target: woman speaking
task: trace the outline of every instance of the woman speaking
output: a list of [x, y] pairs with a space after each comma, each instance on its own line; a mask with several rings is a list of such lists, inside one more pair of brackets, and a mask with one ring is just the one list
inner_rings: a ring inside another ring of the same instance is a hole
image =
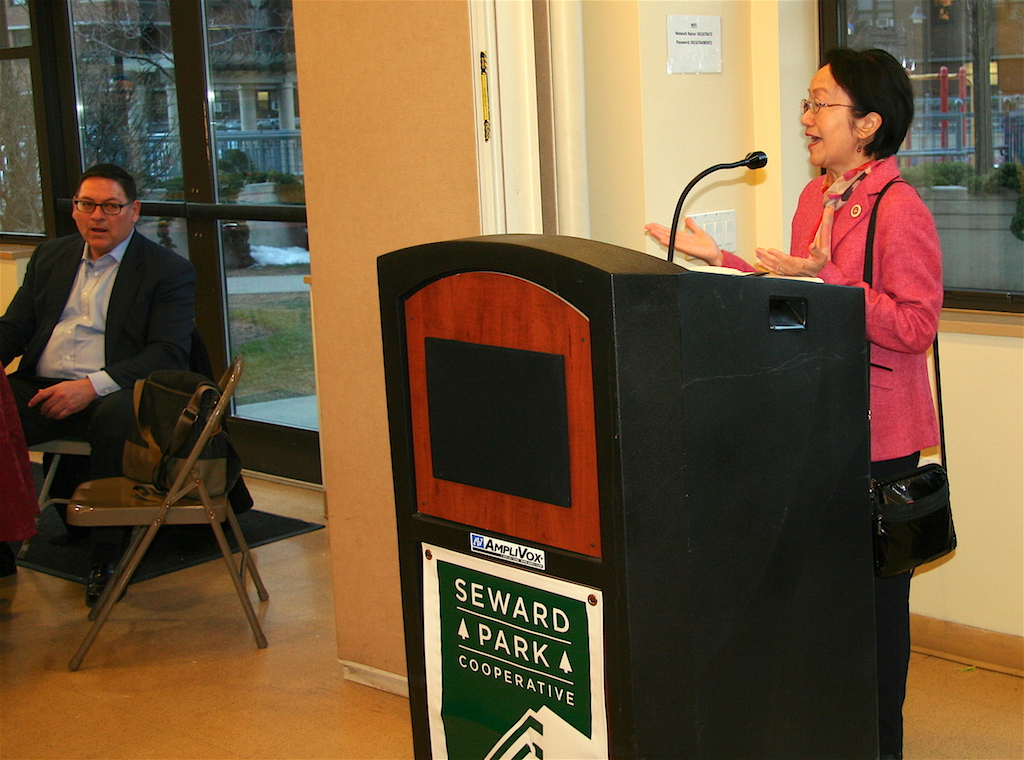
[[[884, 50], [831, 49], [810, 82], [809, 97], [801, 102], [810, 163], [824, 172], [802, 190], [792, 224], [791, 253], [759, 248], [755, 252], [761, 268], [777, 274], [814, 276], [830, 284], [859, 287], [865, 291], [866, 332], [870, 347], [871, 477], [881, 479], [915, 468], [922, 449], [938, 444], [939, 435], [930, 386], [926, 352], [936, 337], [943, 296], [940, 245], [932, 215], [911, 186], [897, 180], [878, 204], [870, 280], [864, 274], [869, 221], [881, 189], [900, 176], [895, 156], [914, 117], [912, 87], [903, 66]], [[911, 572], [889, 578], [875, 578], [875, 588], [880, 758], [902, 758], [902, 713], [910, 651], [909, 596]], [[688, 217], [675, 249], [714, 265], [752, 271], [750, 264], [722, 249]], [[652, 223], [645, 229], [665, 246], [670, 230]]]

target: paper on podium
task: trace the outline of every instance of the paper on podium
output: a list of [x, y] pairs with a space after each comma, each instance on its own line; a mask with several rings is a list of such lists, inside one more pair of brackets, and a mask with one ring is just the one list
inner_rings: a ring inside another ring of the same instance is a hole
[[799, 280], [814, 282], [824, 282], [821, 278], [808, 276], [782, 275], [759, 271], [750, 272], [738, 270], [733, 268], [709, 265], [692, 261], [676, 262], [677, 264], [688, 271], [739, 276], [761, 276], [778, 279]]

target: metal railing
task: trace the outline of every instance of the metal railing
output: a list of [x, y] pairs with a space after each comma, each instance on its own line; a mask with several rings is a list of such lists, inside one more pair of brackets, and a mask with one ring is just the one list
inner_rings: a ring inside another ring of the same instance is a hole
[[218, 160], [223, 159], [227, 151], [237, 150], [242, 152], [249, 158], [253, 171], [268, 172], [272, 171], [296, 175], [303, 175], [303, 166], [301, 146], [301, 134], [299, 130], [268, 130], [238, 131], [214, 130], [214, 144]]
[[[916, 113], [905, 143], [899, 152], [900, 158], [955, 160], [969, 161], [975, 155], [975, 115], [973, 111], [934, 112]], [[992, 145], [996, 165], [1011, 162], [1024, 163], [1024, 111], [993, 111], [992, 116]]]
[[[248, 160], [249, 170], [253, 172], [277, 172], [299, 176], [304, 174], [301, 144], [301, 134], [299, 130], [262, 130], [256, 131], [216, 130], [213, 135], [217, 161], [225, 159], [229, 151], [238, 151], [245, 154]], [[143, 146], [144, 162], [152, 181], [162, 183], [180, 176], [180, 141], [176, 134], [166, 133], [148, 135]]]

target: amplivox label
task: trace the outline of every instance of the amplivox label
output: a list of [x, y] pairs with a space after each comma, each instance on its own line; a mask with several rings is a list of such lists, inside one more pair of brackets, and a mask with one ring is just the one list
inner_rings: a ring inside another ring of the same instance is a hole
[[542, 550], [474, 533], [470, 533], [470, 547], [472, 552], [497, 558], [510, 562], [535, 569], [544, 570], [546, 560], [544, 551]]

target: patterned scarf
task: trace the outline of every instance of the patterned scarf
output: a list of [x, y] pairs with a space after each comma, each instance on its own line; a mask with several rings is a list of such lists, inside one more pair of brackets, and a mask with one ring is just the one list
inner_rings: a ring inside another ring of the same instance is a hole
[[830, 257], [831, 253], [831, 236], [835, 213], [846, 203], [862, 180], [867, 177], [879, 161], [874, 159], [845, 173], [834, 181], [831, 185], [826, 186], [827, 179], [823, 176], [823, 210], [822, 217], [812, 243], [812, 247], [818, 247]]

